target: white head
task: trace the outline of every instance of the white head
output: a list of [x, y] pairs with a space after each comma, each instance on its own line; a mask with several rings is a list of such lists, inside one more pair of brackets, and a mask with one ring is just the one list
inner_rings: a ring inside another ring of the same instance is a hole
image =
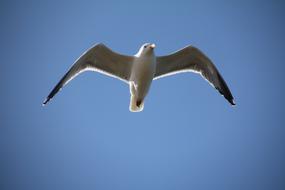
[[154, 43], [146, 43], [144, 44], [143, 44], [136, 55], [137, 56], [139, 57], [140, 55], [153, 54], [153, 51], [155, 47], [156, 47]]

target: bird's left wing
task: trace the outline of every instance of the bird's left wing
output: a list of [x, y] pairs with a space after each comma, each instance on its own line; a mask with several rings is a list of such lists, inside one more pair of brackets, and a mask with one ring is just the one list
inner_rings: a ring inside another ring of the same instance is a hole
[[43, 103], [43, 105], [47, 104], [54, 96], [59, 90], [75, 77], [82, 72], [90, 70], [99, 72], [107, 75], [113, 77], [117, 78], [126, 82], [128, 82], [130, 75], [132, 64], [134, 58], [131, 56], [122, 55], [115, 52], [110, 49], [103, 44], [97, 44], [85, 52], [82, 56], [78, 58], [65, 75], [61, 79], [53, 89]]
[[157, 60], [156, 72], [154, 78], [154, 80], [162, 77], [182, 72], [193, 72], [201, 74], [209, 83], [213, 86], [233, 105], [235, 105], [232, 95], [226, 83], [219, 72], [209, 58], [205, 55], [198, 49], [192, 46], [188, 46], [170, 55], [157, 57], [156, 62]]

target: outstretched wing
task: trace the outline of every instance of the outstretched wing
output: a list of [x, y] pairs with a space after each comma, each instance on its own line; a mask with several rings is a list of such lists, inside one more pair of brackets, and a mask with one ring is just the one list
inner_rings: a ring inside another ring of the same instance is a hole
[[182, 72], [193, 72], [201, 74], [209, 83], [213, 86], [233, 105], [235, 105], [233, 97], [226, 83], [210, 59], [205, 55], [198, 49], [192, 46], [188, 46], [170, 55], [157, 57], [157, 62], [156, 71], [155, 75], [154, 80], [162, 77]]
[[54, 96], [59, 90], [75, 77], [82, 72], [89, 70], [96, 71], [107, 75], [113, 77], [117, 78], [126, 82], [128, 82], [130, 75], [133, 58], [132, 56], [128, 56], [119, 54], [114, 52], [103, 44], [97, 44], [88, 50], [79, 57], [68, 71], [57, 84], [50, 93], [43, 103], [43, 105], [47, 104]]

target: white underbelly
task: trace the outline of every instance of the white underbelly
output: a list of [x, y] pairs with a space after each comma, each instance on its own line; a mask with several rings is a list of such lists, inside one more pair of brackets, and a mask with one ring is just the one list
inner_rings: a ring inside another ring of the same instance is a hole
[[132, 76], [132, 80], [134, 87], [134, 95], [133, 93], [131, 94], [135, 96], [139, 99], [143, 100], [144, 98], [147, 94], [152, 83], [155, 72], [155, 63], [153, 60], [149, 60], [149, 62], [139, 62], [135, 64], [137, 64], [133, 71]]

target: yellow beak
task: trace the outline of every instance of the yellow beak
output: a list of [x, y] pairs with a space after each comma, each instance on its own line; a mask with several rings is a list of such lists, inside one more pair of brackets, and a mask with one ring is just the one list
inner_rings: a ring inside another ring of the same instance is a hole
[[156, 46], [155, 44], [151, 44], [150, 46], [153, 50]]

